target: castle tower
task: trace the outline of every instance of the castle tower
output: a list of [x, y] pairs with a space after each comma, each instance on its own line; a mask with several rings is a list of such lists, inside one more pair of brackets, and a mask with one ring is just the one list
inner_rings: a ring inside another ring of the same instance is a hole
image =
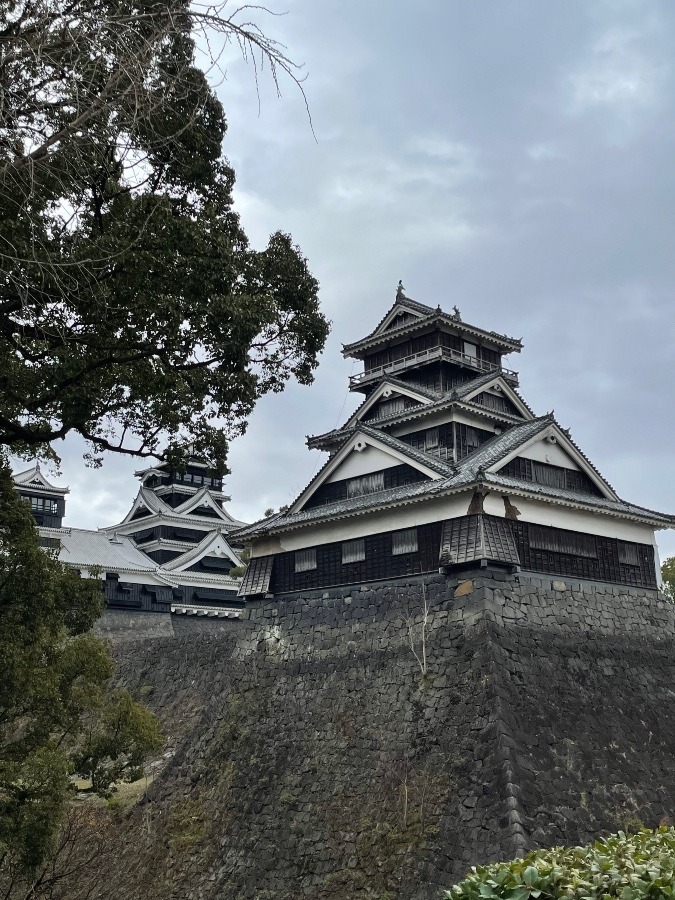
[[449, 313], [406, 298], [400, 284], [395, 303], [370, 335], [343, 347], [343, 354], [363, 361], [364, 370], [350, 379], [350, 389], [364, 393], [364, 401], [339, 429], [307, 439], [309, 447], [328, 451], [328, 461], [287, 511], [235, 532], [238, 538], [250, 542], [253, 556], [240, 592], [248, 597], [351, 584], [486, 565], [656, 590], [659, 570], [654, 531], [675, 525], [675, 518], [624, 502], [551, 414], [537, 417], [519, 394], [517, 374], [504, 366], [504, 356], [521, 350], [521, 341], [465, 323], [456, 307]]
[[13, 480], [16, 490], [29, 506], [37, 525], [50, 528], [61, 528], [63, 519], [65, 515], [65, 498], [69, 491], [68, 487], [59, 487], [48, 482], [41, 471], [40, 464], [36, 463], [32, 468], [13, 475]]

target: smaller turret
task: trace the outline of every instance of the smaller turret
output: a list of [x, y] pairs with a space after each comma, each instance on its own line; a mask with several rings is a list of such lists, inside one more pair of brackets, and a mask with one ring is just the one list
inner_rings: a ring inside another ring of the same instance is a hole
[[61, 528], [63, 519], [65, 515], [65, 495], [69, 493], [69, 489], [56, 486], [47, 481], [41, 471], [39, 463], [37, 463], [31, 468], [12, 476], [16, 490], [29, 506], [37, 525], [52, 528]]

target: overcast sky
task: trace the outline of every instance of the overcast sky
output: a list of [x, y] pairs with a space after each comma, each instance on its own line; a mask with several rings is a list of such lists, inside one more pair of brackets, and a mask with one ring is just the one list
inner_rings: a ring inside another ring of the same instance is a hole
[[[341, 359], [341, 345], [367, 334], [391, 305], [399, 278], [412, 298], [448, 309], [457, 303], [466, 322], [523, 338], [524, 352], [507, 357], [506, 365], [520, 371], [521, 391], [538, 415], [554, 409], [558, 419], [624, 499], [675, 514], [675, 481], [673, 477], [675, 333], [675, 228], [675, 5], [669, 0], [566, 0], [560, 3], [525, 0], [269, 0], [270, 8], [288, 15], [257, 19], [266, 32], [286, 43], [290, 57], [305, 63], [315, 142], [300, 94], [288, 83], [278, 100], [263, 73], [260, 113], [251, 70], [233, 58], [219, 91], [230, 123], [224, 150], [237, 172], [236, 204], [253, 244], [262, 247], [273, 230], [290, 231], [321, 284], [321, 305], [334, 326], [312, 387], [291, 386], [260, 403], [245, 435], [231, 446], [230, 512], [247, 521], [259, 518], [266, 507], [288, 503], [299, 493], [325, 457], [304, 447], [305, 435], [325, 432], [344, 421], [361, 396], [346, 391], [352, 362]], [[123, 519], [137, 490], [133, 461], [108, 458], [99, 471], [85, 469], [77, 440], [63, 444], [63, 482], [71, 486], [66, 524], [94, 528]], [[675, 532], [660, 534], [661, 557], [675, 554]]]

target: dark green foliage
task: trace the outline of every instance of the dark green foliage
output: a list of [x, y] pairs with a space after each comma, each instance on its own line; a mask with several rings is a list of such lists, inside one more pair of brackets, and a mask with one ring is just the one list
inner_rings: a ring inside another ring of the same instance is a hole
[[103, 687], [113, 671], [113, 663], [105, 643], [88, 630], [101, 611], [100, 583], [81, 579], [78, 573], [63, 566], [41, 549], [29, 509], [14, 491], [8, 467], [0, 466], [0, 692], [0, 880], [10, 871], [28, 871], [41, 863], [52, 847], [72, 792], [71, 777], [74, 773], [92, 775], [97, 790], [109, 790], [111, 777], [119, 780], [134, 776], [146, 755], [159, 747], [160, 737], [153, 717], [124, 694], [107, 697]]
[[259, 396], [282, 388], [291, 375], [308, 384], [329, 328], [318, 307], [317, 284], [291, 237], [278, 231], [260, 253], [251, 249], [232, 206], [233, 171], [220, 155], [226, 127], [223, 109], [194, 60], [193, 26], [201, 22], [288, 70], [288, 61], [256, 30], [246, 31], [212, 7], [208, 21], [185, 0], [157, 3], [140, 0], [31, 3], [21, 0], [0, 9], [0, 442], [18, 453], [55, 455], [49, 443], [73, 430], [86, 438], [95, 454], [107, 449], [149, 456], [168, 443], [168, 458], [176, 458], [188, 444], [222, 471], [229, 437], [239, 433]]
[[672, 897], [675, 892], [675, 828], [662, 827], [655, 831], [645, 830], [627, 836], [623, 831], [585, 847], [538, 850], [512, 862], [474, 868], [469, 875], [445, 895], [451, 900], [545, 900], [572, 898], [579, 900], [608, 900], [615, 898], [622, 900], [655, 900]]
[[671, 557], [665, 560], [661, 568], [661, 572], [664, 584], [663, 589], [665, 595], [670, 601], [675, 602], [675, 557]]

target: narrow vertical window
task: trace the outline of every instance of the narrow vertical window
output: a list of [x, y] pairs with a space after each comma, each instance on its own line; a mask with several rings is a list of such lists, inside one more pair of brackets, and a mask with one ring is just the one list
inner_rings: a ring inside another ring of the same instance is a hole
[[347, 541], [342, 543], [342, 564], [357, 562], [365, 560], [365, 539], [356, 539], [358, 540]]
[[437, 426], [426, 431], [425, 436], [425, 449], [429, 450], [430, 449], [437, 448], [439, 445], [439, 429]]
[[418, 548], [417, 529], [413, 528], [392, 533], [392, 555], [400, 555], [415, 552], [417, 552]]
[[311, 549], [300, 550], [295, 553], [295, 573], [313, 570], [317, 570], [317, 565], [316, 548], [309, 548]]

